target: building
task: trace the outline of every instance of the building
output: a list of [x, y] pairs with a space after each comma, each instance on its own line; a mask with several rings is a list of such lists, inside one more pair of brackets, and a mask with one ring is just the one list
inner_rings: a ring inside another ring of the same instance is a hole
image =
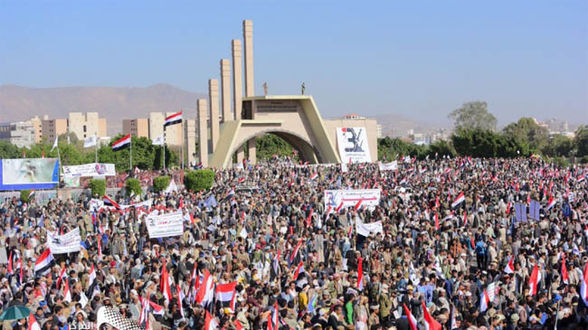
[[88, 112], [84, 114], [80, 112], [72, 112], [68, 114], [68, 133], [73, 133], [80, 139], [84, 139], [92, 136], [103, 137], [107, 136], [107, 128], [106, 119], [100, 118], [97, 112]]
[[[149, 138], [153, 140], [159, 136], [163, 134], [163, 125], [166, 117], [171, 115], [176, 112], [150, 112], [149, 115], [148, 125], [149, 127]], [[182, 146], [182, 137], [183, 123], [166, 127], [165, 141], [168, 146]]]
[[48, 115], [44, 115], [43, 118], [38, 117], [40, 116], [35, 116], [28, 120], [26, 121], [31, 123], [34, 131], [35, 139], [35, 143], [40, 143], [42, 140], [42, 121], [48, 119]]
[[145, 137], [150, 138], [149, 131], [149, 120], [145, 118], [138, 118], [136, 119], [127, 119], [123, 120], [123, 134], [130, 134], [134, 136], [141, 137]]
[[7, 141], [16, 146], [20, 148], [25, 147], [30, 148], [35, 142], [35, 137], [36, 137], [33, 123], [29, 121], [22, 122], [4, 123], [0, 124], [0, 140]]
[[49, 143], [53, 143], [53, 142], [57, 136], [68, 133], [68, 123], [67, 119], [43, 119], [41, 122], [42, 127], [41, 129], [42, 135], [42, 139]]

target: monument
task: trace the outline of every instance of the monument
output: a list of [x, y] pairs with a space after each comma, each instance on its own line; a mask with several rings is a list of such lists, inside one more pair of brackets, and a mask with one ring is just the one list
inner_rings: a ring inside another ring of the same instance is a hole
[[364, 132], [362, 141], [371, 156], [366, 159], [377, 160], [375, 120], [353, 121], [337, 119], [333, 120], [323, 120], [312, 96], [305, 94], [305, 84], [302, 82], [302, 95], [268, 95], [266, 82], [262, 85], [264, 96], [255, 96], [253, 49], [253, 23], [249, 20], [243, 20], [243, 43], [238, 39], [231, 40], [231, 59], [220, 59], [220, 89], [218, 79], [210, 79], [208, 83], [209, 89], [209, 98], [197, 100], [197, 111], [196, 128], [199, 148], [197, 152], [198, 160], [204, 167], [225, 168], [232, 166], [235, 161], [239, 163], [244, 160], [246, 147], [249, 163], [255, 163], [256, 157], [255, 138], [269, 133], [279, 136], [299, 151], [300, 158], [311, 163], [339, 163], [346, 160], [341, 157], [341, 151], [350, 150], [341, 146], [338, 153], [335, 142], [347, 143], [346, 132], [355, 132], [360, 125]]

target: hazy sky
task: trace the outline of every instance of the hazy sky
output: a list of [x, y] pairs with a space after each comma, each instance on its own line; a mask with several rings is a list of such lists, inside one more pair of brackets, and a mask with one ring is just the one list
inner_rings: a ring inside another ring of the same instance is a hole
[[354, 112], [367, 115], [395, 113], [433, 123], [448, 123], [447, 114], [464, 102], [475, 100], [487, 101], [491, 112], [497, 116], [501, 125], [525, 116], [534, 116], [540, 119], [555, 117], [588, 124], [588, 1], [446, 1], [234, 1], [46, 1], [0, 0], [0, 84], [14, 84], [35, 87], [81, 86], [145, 86], [162, 82], [195, 92], [207, 92], [207, 79], [219, 76], [219, 58], [230, 58], [230, 39], [242, 37], [242, 19], [252, 19], [254, 23], [255, 80], [257, 93], [261, 95], [263, 82], [267, 81], [270, 94], [299, 94], [301, 81], [306, 82], [307, 92], [313, 95], [324, 117]]

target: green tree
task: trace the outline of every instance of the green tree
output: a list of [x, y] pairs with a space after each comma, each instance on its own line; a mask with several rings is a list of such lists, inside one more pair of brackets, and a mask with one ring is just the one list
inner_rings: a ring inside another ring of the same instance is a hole
[[140, 196], [142, 193], [142, 188], [139, 180], [134, 178], [128, 178], [125, 183], [126, 192], [128, 196]]
[[503, 130], [505, 136], [509, 137], [520, 143], [528, 144], [530, 149], [534, 152], [538, 152], [544, 148], [549, 142], [549, 137], [548, 130], [544, 127], [539, 126], [533, 118], [524, 117], [519, 119], [516, 123], [512, 123], [506, 126]]
[[443, 140], [439, 140], [434, 142], [429, 145], [429, 153], [430, 157], [434, 157], [436, 153], [438, 157], [448, 156], [453, 157], [457, 154], [455, 149], [452, 144], [448, 141]]
[[567, 157], [571, 156], [574, 150], [574, 141], [566, 136], [560, 135], [554, 135], [549, 142], [544, 145], [541, 151], [544, 155], [552, 157]]
[[278, 136], [274, 134], [264, 134], [263, 136], [256, 138], [256, 156], [258, 160], [265, 159], [271, 159], [273, 155], [284, 156], [293, 156], [293, 149], [291, 145], [283, 139]]
[[207, 169], [203, 169], [201, 170], [187, 171], [184, 176], [184, 184], [186, 188], [191, 191], [198, 191], [207, 190], [211, 188], [214, 182], [215, 175], [213, 170]]
[[463, 156], [482, 157], [507, 157], [528, 156], [530, 151], [527, 145], [520, 143], [514, 139], [489, 130], [473, 129], [463, 129], [454, 133], [451, 138], [454, 147], [458, 154]]
[[475, 102], [469, 102], [464, 104], [459, 108], [450, 113], [449, 118], [454, 121], [454, 127], [456, 131], [466, 129], [495, 130], [497, 119], [488, 110], [487, 102], [473, 101]]
[[[177, 153], [173, 151], [173, 150], [166, 146], [164, 151], [166, 152], [165, 157], [166, 168], [169, 168], [175, 165], [178, 165], [180, 161], [180, 158]], [[163, 147], [159, 146], [153, 146], [154, 152], [153, 166], [152, 164], [153, 169], [163, 169]]]
[[96, 197], [100, 197], [104, 195], [106, 191], [106, 181], [102, 179], [92, 179], [89, 184], [89, 187], [93, 196]]
[[22, 153], [19, 148], [15, 145], [12, 144], [8, 141], [3, 140], [5, 141], [0, 141], [0, 158], [3, 159], [19, 158], [22, 157]]
[[160, 192], [165, 190], [169, 185], [170, 181], [170, 177], [168, 176], [159, 176], [153, 179], [153, 188], [155, 192]]
[[576, 152], [576, 156], [581, 157], [588, 156], [588, 126], [584, 125], [580, 125], [577, 129], [575, 133], [574, 143], [575, 143]]
[[156, 152], [155, 148], [160, 148], [156, 146], [153, 146], [151, 140], [145, 137], [137, 137], [133, 136], [131, 139], [132, 147], [117, 151], [112, 151], [112, 144], [124, 136], [121, 134], [112, 139], [109, 145], [100, 147], [98, 151], [98, 158], [100, 162], [114, 163], [117, 171], [129, 171], [129, 159], [131, 150], [132, 148], [132, 157], [133, 167], [137, 167], [140, 169], [152, 169], [154, 165], [154, 161], [156, 156]]

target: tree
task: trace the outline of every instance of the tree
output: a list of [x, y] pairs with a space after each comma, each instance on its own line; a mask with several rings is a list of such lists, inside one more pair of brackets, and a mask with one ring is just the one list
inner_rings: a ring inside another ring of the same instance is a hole
[[549, 142], [549, 134], [547, 128], [539, 126], [533, 118], [524, 117], [519, 119], [516, 123], [512, 123], [506, 126], [503, 130], [504, 135], [511, 138], [520, 143], [528, 144], [532, 152], [538, 152], [544, 148]]
[[264, 134], [263, 136], [256, 138], [256, 156], [258, 160], [265, 159], [271, 159], [274, 155], [283, 156], [293, 156], [293, 149], [291, 145], [283, 139], [278, 136], [274, 134]]
[[588, 126], [584, 125], [580, 125], [577, 129], [575, 133], [575, 137], [574, 141], [576, 150], [576, 156], [581, 157], [588, 156]]
[[184, 184], [187, 190], [192, 191], [199, 192], [197, 191], [207, 190], [211, 188], [214, 182], [215, 174], [213, 170], [207, 169], [203, 169], [201, 170], [187, 171], [184, 176]]
[[18, 158], [22, 157], [22, 153], [17, 146], [12, 144], [8, 141], [0, 141], [0, 159], [5, 159]]
[[89, 187], [93, 196], [96, 197], [100, 197], [104, 195], [106, 191], [106, 181], [102, 179], [92, 179], [89, 184]]
[[449, 118], [454, 120], [454, 126], [456, 131], [464, 129], [468, 129], [495, 130], [496, 124], [496, 120], [495, 116], [488, 112], [487, 102], [473, 101], [475, 102], [469, 102], [464, 104], [459, 108], [450, 113]]
[[451, 143], [447, 141], [443, 140], [438, 140], [440, 141], [436, 141], [429, 145], [429, 153], [430, 157], [434, 157], [436, 155], [439, 157], [448, 156], [453, 157], [457, 154], [455, 149]]
[[168, 176], [159, 176], [153, 179], [153, 190], [156, 192], [160, 192], [165, 190], [169, 185], [170, 181], [170, 177]]
[[463, 129], [454, 133], [451, 138], [454, 147], [458, 154], [463, 156], [482, 157], [486, 158], [491, 157], [509, 157], [526, 156], [530, 155], [530, 151], [526, 144], [519, 143], [514, 139], [489, 130], [473, 129]]
[[552, 157], [569, 157], [573, 153], [574, 145], [574, 141], [566, 136], [560, 135], [555, 135], [541, 150], [544, 155]]

